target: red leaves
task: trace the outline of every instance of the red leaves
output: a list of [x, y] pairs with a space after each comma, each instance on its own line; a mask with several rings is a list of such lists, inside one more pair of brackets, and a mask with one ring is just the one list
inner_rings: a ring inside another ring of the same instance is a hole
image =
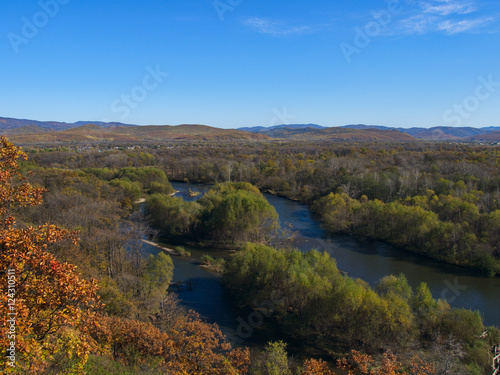
[[178, 321], [169, 333], [162, 332], [149, 323], [115, 317], [101, 316], [93, 323], [90, 329], [92, 336], [103, 350], [103, 354], [112, 355], [114, 359], [118, 360], [128, 365], [138, 365], [151, 362], [152, 358], [161, 359], [160, 367], [170, 374], [237, 375], [246, 373], [249, 365], [249, 349], [241, 349], [231, 350], [217, 326], [202, 322], [197, 315], [193, 313], [187, 319]]
[[[204, 323], [194, 313], [185, 319], [177, 321], [170, 333], [163, 332], [148, 323], [111, 317], [95, 316], [101, 305], [97, 295], [97, 282], [84, 280], [75, 270], [75, 266], [57, 261], [46, 249], [50, 245], [68, 239], [76, 243], [77, 234], [49, 225], [20, 229], [14, 228], [15, 219], [10, 215], [12, 208], [40, 204], [43, 190], [34, 188], [25, 182], [19, 171], [17, 160], [27, 156], [1, 136], [0, 146], [0, 269], [14, 269], [16, 277], [16, 329], [17, 369], [25, 373], [38, 373], [46, 371], [51, 362], [63, 357], [70, 358], [79, 357], [73, 372], [82, 372], [88, 355], [92, 351], [110, 355], [128, 364], [145, 363], [153, 357], [162, 361], [161, 366], [170, 374], [242, 374], [247, 371], [249, 360], [248, 350], [231, 350], [217, 326]], [[0, 284], [0, 314], [2, 318], [0, 343], [1, 347], [8, 347], [6, 332], [10, 326], [7, 321], [8, 305], [5, 279]], [[7, 371], [6, 359], [4, 355], [0, 359], [0, 371]]]
[[304, 369], [302, 371], [301, 375], [335, 375], [335, 373], [331, 371], [328, 367], [327, 363], [321, 360], [310, 359], [305, 361], [304, 365]]
[[[51, 225], [21, 229], [14, 228], [15, 219], [9, 214], [13, 208], [39, 204], [44, 190], [34, 188], [25, 182], [19, 171], [17, 159], [27, 157], [21, 150], [7, 141], [5, 137], [0, 137], [0, 248], [0, 270], [15, 269], [16, 284], [11, 288], [15, 290], [16, 332], [16, 353], [17, 369], [26, 372], [40, 372], [50, 364], [49, 359], [56, 355], [80, 356], [79, 366], [85, 363], [92, 341], [86, 332], [88, 324], [94, 319], [94, 312], [100, 305], [96, 294], [97, 288], [96, 282], [81, 279], [74, 266], [58, 262], [53, 255], [45, 251], [46, 246], [67, 239], [76, 240], [76, 234], [63, 230]], [[7, 282], [3, 277], [0, 283], [0, 314], [2, 318], [2, 334], [0, 338], [0, 346], [7, 347], [10, 342], [6, 334], [9, 327], [7, 320], [9, 309], [6, 298], [7, 292]], [[0, 369], [6, 371], [6, 359], [4, 355], [0, 359]], [[75, 352], [68, 352], [68, 346]]]

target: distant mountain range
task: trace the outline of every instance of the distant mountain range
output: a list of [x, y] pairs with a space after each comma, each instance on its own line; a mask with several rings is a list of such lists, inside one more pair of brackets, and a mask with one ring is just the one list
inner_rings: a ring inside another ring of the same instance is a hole
[[268, 127], [259, 126], [253, 127], [246, 127], [238, 128], [238, 130], [240, 130], [254, 133], [265, 132], [271, 130], [287, 128], [292, 129], [301, 129], [308, 128], [321, 129], [325, 129], [326, 127], [320, 125], [314, 124], [281, 124], [283, 125], [279, 125]]
[[337, 127], [327, 127], [315, 124], [285, 124], [268, 127], [259, 126], [234, 129], [222, 129], [203, 125], [153, 126], [141, 126], [116, 122], [82, 121], [71, 123], [50, 121], [46, 122], [30, 120], [0, 117], [0, 134], [9, 136], [12, 141], [20, 144], [43, 143], [76, 143], [88, 141], [123, 142], [154, 142], [172, 140], [249, 140], [277, 139], [323, 141], [414, 141], [418, 139], [423, 140], [443, 140], [489, 142], [500, 142], [500, 127], [493, 126], [480, 128], [464, 127], [440, 127], [424, 128], [420, 127], [406, 128], [399, 128], [376, 125], [354, 124]]
[[117, 122], [110, 122], [108, 123], [96, 121], [81, 121], [73, 123], [69, 123], [52, 121], [41, 121], [22, 119], [8, 118], [0, 117], [0, 129], [2, 132], [2, 134], [10, 134], [4, 131], [13, 130], [15, 134], [15, 129], [27, 127], [33, 129], [33, 127], [44, 129], [50, 131], [61, 131], [69, 129], [78, 127], [89, 124], [94, 124], [105, 128], [109, 127], [122, 126], [136, 126]]
[[315, 134], [320, 129], [354, 129], [362, 131], [366, 130], [389, 131], [407, 134], [415, 139], [432, 140], [454, 140], [473, 141], [500, 142], [500, 127], [493, 126], [480, 128], [466, 127], [450, 127], [442, 126], [429, 128], [417, 127], [408, 128], [394, 127], [390, 127], [378, 125], [366, 125], [362, 124], [348, 125], [337, 127], [326, 127], [315, 124], [291, 124], [289, 125], [280, 125], [268, 127], [264, 127], [260, 126], [252, 127], [239, 128], [239, 130], [267, 135], [273, 138], [288, 138], [291, 129], [295, 130], [295, 134], [299, 132]]

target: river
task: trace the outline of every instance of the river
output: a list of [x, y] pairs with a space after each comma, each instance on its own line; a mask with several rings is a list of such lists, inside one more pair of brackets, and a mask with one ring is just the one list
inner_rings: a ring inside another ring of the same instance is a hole
[[[445, 299], [453, 306], [479, 310], [483, 317], [485, 325], [495, 325], [500, 327], [500, 277], [489, 278], [463, 268], [445, 264], [416, 254], [409, 253], [383, 242], [346, 235], [329, 235], [322, 229], [320, 219], [310, 211], [309, 206], [283, 198], [265, 194], [266, 199], [273, 205], [279, 215], [282, 226], [287, 226], [296, 233], [293, 245], [303, 251], [315, 248], [322, 251], [327, 251], [337, 262], [339, 269], [348, 273], [350, 277], [360, 278], [373, 285], [384, 276], [402, 273], [407, 277], [409, 284], [415, 288], [421, 282], [426, 282], [435, 298]], [[236, 309], [233, 305], [230, 297], [220, 283], [220, 276], [199, 267], [199, 257], [206, 251], [190, 248], [192, 256], [188, 258], [173, 257], [174, 265], [174, 281], [192, 281], [193, 288], [181, 288], [177, 291], [183, 305], [200, 313], [207, 321], [218, 323], [225, 333], [232, 334], [238, 343], [243, 336], [245, 344], [265, 342], [270, 330], [264, 322], [256, 321], [253, 325], [251, 312]], [[190, 185], [185, 183], [173, 182], [173, 188], [180, 192], [175, 195], [187, 200], [198, 199], [188, 196], [188, 189], [205, 194], [211, 186], [205, 185]], [[212, 256], [227, 256], [227, 252], [208, 250]]]

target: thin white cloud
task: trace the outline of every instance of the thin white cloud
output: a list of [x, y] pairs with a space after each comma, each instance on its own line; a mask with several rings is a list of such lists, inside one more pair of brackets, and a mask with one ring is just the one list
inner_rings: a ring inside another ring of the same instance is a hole
[[482, 27], [494, 21], [494, 19], [490, 17], [491, 18], [482, 18], [467, 20], [457, 21], [453, 21], [447, 20], [439, 23], [438, 28], [440, 31], [444, 31], [446, 34], [451, 35], [468, 31]]
[[281, 23], [264, 18], [256, 17], [251, 17], [244, 20], [243, 24], [249, 27], [255, 31], [263, 34], [267, 34], [275, 36], [284, 36], [294, 34], [301, 34], [310, 31], [310, 28], [307, 26], [288, 26]]
[[[406, 17], [398, 22], [395, 32], [406, 34], [424, 34], [434, 32], [441, 32], [450, 35], [467, 32], [477, 32], [484, 31], [485, 26], [498, 20], [498, 16], [491, 16], [487, 17], [479, 15], [479, 8], [477, 5], [477, 0], [421, 0], [415, 3], [416, 6], [406, 11]], [[478, 13], [474, 17], [472, 13]]]
[[440, 15], [445, 16], [452, 14], [468, 14], [476, 11], [478, 9], [470, 3], [461, 3], [455, 2], [457, 3], [448, 3], [440, 5], [436, 4], [428, 3], [423, 3], [423, 10], [425, 13], [436, 14]]

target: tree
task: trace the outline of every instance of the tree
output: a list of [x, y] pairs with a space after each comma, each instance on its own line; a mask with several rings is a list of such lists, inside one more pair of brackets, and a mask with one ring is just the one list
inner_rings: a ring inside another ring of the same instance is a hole
[[[167, 177], [165, 173], [161, 170], [157, 168], [151, 167], [141, 167], [139, 168], [129, 167], [126, 168], [121, 168], [118, 172], [117, 178], [122, 179], [127, 179], [134, 182], [139, 182], [148, 192], [152, 187], [154, 192], [158, 192], [160, 190], [163, 192], [169, 194], [175, 192]], [[162, 184], [163, 188], [159, 189]]]
[[233, 183], [227, 182], [215, 186], [202, 198], [198, 202], [203, 206], [202, 223], [202, 229], [210, 240], [223, 244], [233, 245], [248, 242], [262, 242], [268, 240], [270, 235], [278, 228], [278, 216], [273, 206], [269, 204], [265, 198], [256, 187], [248, 183]]
[[110, 180], [109, 184], [114, 187], [119, 189], [123, 192], [124, 198], [129, 200], [129, 203], [132, 203], [140, 199], [141, 195], [141, 185], [137, 182], [133, 182], [127, 179], [115, 179], [111, 181]]
[[286, 345], [283, 341], [277, 342], [268, 342], [263, 352], [252, 368], [252, 373], [258, 375], [291, 375], [292, 373], [289, 367]]
[[168, 333], [173, 338], [173, 348], [168, 355], [165, 366], [169, 373], [175, 374], [212, 375], [233, 375], [246, 374], [250, 363], [249, 352], [248, 348], [240, 348], [231, 350], [231, 345], [227, 343], [224, 336], [217, 325], [202, 322], [196, 313], [191, 312], [186, 319], [179, 319]]
[[[431, 338], [433, 329], [437, 323], [439, 307], [438, 301], [433, 298], [431, 293], [427, 284], [422, 282], [417, 288], [415, 293], [412, 297], [411, 301], [411, 305], [421, 336]], [[440, 303], [446, 310], [450, 306], [443, 305], [444, 301]]]
[[3, 348], [15, 347], [15, 360], [14, 367], [5, 355], [0, 357], [0, 368], [6, 373], [37, 373], [50, 368], [57, 369], [57, 363], [68, 362], [72, 371], [81, 371], [87, 359], [92, 342], [88, 334], [88, 328], [94, 321], [94, 311], [99, 305], [96, 282], [83, 280], [72, 265], [58, 262], [54, 256], [47, 251], [50, 246], [64, 239], [71, 239], [76, 242], [76, 233], [71, 233], [51, 225], [35, 227], [17, 228], [13, 213], [19, 208], [41, 203], [43, 190], [32, 187], [19, 173], [18, 159], [26, 159], [26, 154], [9, 142], [5, 137], [0, 137], [0, 268], [2, 275], [0, 290], [2, 325], [0, 344]]
[[136, 320], [105, 316], [99, 316], [98, 323], [91, 328], [92, 337], [99, 343], [102, 354], [129, 366], [144, 365], [152, 365], [161, 373], [180, 375], [238, 375], [246, 373], [249, 363], [249, 349], [236, 349], [232, 350], [217, 326], [202, 322], [196, 314], [192, 312], [185, 317], [176, 320], [173, 326], [166, 332], [161, 331], [150, 323], [140, 322]]
[[172, 279], [174, 266], [171, 257], [162, 252], [161, 252], [156, 256], [150, 254], [147, 264], [147, 271], [145, 275], [145, 278], [148, 284], [149, 293], [154, 293], [155, 290], [157, 290], [161, 293], [165, 293]]
[[407, 302], [412, 296], [413, 291], [403, 273], [396, 277], [392, 275], [382, 278], [377, 285], [376, 290], [379, 294], [383, 296], [387, 296], [393, 294], [402, 298]]
[[161, 230], [161, 234], [166, 237], [176, 237], [191, 234], [199, 219], [201, 211], [201, 205], [197, 202], [186, 202], [181, 198], [173, 197], [163, 194], [157, 194], [150, 195], [146, 200], [146, 209], [149, 215], [150, 220], [155, 227]]

